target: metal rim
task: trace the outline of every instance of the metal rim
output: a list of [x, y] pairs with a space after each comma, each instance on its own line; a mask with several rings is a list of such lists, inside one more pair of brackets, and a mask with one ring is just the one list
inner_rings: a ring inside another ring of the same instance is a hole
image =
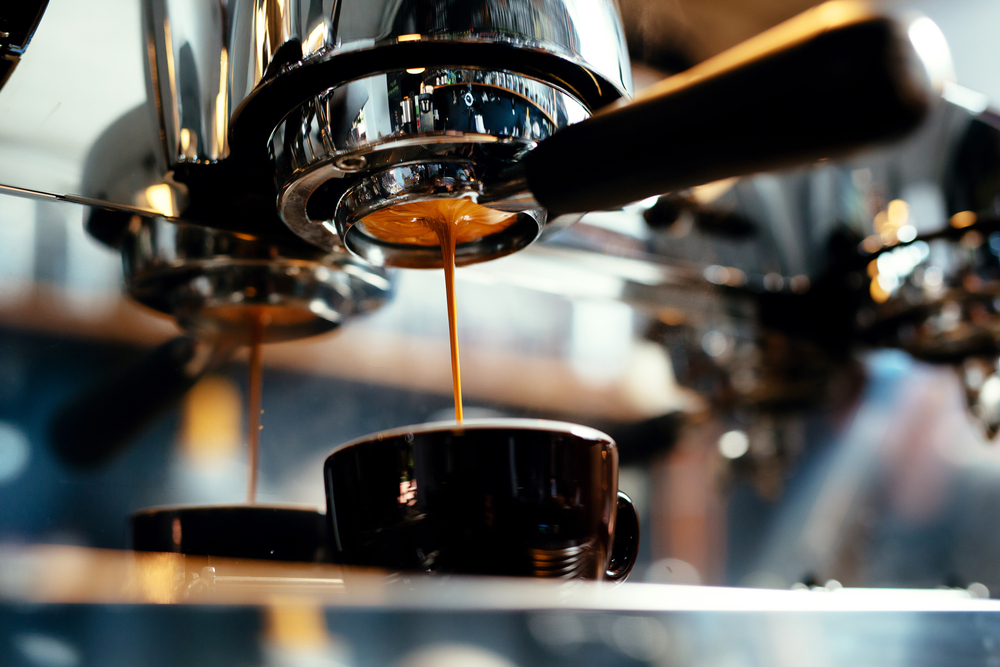
[[517, 418], [494, 418], [457, 421], [439, 421], [410, 426], [398, 427], [356, 438], [335, 448], [331, 455], [347, 448], [366, 443], [413, 435], [440, 432], [461, 433], [467, 431], [504, 430], [516, 430], [564, 434], [613, 447], [616, 447], [614, 440], [608, 435], [594, 428], [572, 423], [552, 420]]

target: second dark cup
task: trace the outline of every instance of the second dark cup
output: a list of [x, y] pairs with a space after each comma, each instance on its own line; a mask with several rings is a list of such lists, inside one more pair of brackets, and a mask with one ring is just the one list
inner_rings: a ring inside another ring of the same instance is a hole
[[617, 490], [618, 462], [617, 448], [609, 436], [590, 428], [565, 423], [536, 420], [475, 420], [462, 423], [446, 422], [400, 428], [360, 438], [337, 448], [324, 463], [331, 551], [334, 561], [406, 571], [618, 580], [624, 579], [634, 563], [639, 539], [639, 523], [631, 501]]

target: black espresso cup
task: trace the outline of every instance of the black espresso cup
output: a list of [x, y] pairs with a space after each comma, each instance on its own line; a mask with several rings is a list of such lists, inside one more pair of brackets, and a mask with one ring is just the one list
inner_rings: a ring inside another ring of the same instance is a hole
[[432, 423], [395, 429], [357, 439], [336, 449], [327, 459], [324, 468], [328, 510], [330, 553], [335, 562], [405, 571], [614, 580], [624, 580], [635, 561], [639, 538], [638, 518], [630, 499], [618, 491], [618, 453], [612, 438], [588, 427], [551, 421], [506, 419]]

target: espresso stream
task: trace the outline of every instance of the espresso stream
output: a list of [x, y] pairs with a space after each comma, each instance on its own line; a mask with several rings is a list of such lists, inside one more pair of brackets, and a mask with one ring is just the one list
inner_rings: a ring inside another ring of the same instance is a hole
[[267, 315], [260, 311], [256, 311], [251, 315], [250, 330], [249, 395], [247, 416], [249, 469], [248, 488], [248, 503], [255, 504], [259, 462], [259, 448], [262, 383], [262, 346], [265, 327], [268, 323]]
[[[445, 279], [450, 341], [452, 374], [456, 420], [463, 421], [463, 412], [454, 281], [456, 247], [458, 243], [470, 242], [504, 229], [516, 220], [516, 215], [494, 210], [477, 204], [468, 199], [442, 199], [401, 204], [378, 211], [364, 218], [362, 224], [368, 233], [388, 242], [425, 246], [440, 245]], [[249, 470], [247, 501], [251, 504], [255, 503], [258, 473], [262, 380], [262, 346], [265, 329], [276, 316], [265, 307], [254, 307], [248, 314], [242, 308], [231, 317], [245, 317], [250, 336], [249, 391], [247, 422]]]
[[452, 374], [456, 421], [463, 421], [463, 411], [454, 282], [456, 244], [477, 240], [505, 228], [516, 220], [516, 215], [484, 207], [468, 199], [439, 199], [402, 204], [381, 209], [361, 220], [365, 230], [371, 235], [389, 242], [423, 246], [440, 245], [444, 270], [450, 341]]

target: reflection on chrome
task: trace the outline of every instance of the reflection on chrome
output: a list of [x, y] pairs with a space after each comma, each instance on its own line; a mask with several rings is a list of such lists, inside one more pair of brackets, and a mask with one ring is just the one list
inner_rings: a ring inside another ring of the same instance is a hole
[[[508, 71], [484, 71], [468, 69], [421, 69], [392, 72], [365, 78], [326, 90], [288, 115], [270, 137], [270, 152], [279, 193], [279, 212], [286, 223], [299, 235], [326, 248], [336, 247], [360, 218], [373, 211], [369, 205], [359, 214], [358, 197], [379, 207], [431, 196], [468, 196], [494, 207], [533, 215], [540, 229], [546, 218], [531, 197], [508, 199], [501, 190], [509, 184], [506, 172], [538, 143], [566, 125], [585, 119], [590, 114], [582, 102], [551, 85]], [[537, 230], [526, 237], [502, 232], [503, 251], [476, 250], [477, 256], [504, 254], [532, 242], [538, 234]], [[399, 168], [410, 171], [395, 185], [379, 186], [376, 181], [394, 177]], [[456, 160], [462, 164], [461, 174], [443, 176], [436, 172], [451, 169]], [[351, 250], [373, 262], [373, 253], [355, 244]], [[383, 245], [374, 239], [364, 239], [367, 245]], [[386, 263], [398, 263], [390, 250]], [[415, 261], [411, 254], [404, 261], [411, 266]]]
[[399, 487], [400, 491], [398, 499], [398, 503], [404, 506], [411, 507], [417, 505], [417, 484], [416, 480], [404, 480], [400, 482]]
[[[554, 87], [510, 72], [497, 72], [466, 69], [431, 69], [413, 73], [403, 70], [362, 78], [324, 91], [292, 111], [271, 135], [270, 146], [279, 182], [325, 158], [335, 158], [350, 152], [369, 153], [429, 144], [454, 144], [463, 140], [476, 143], [513, 142], [517, 145], [510, 153], [524, 152], [566, 124], [584, 119], [589, 114], [580, 103]], [[369, 155], [348, 165], [342, 163], [331, 165], [330, 178], [357, 171], [359, 167], [390, 164], [390, 155], [383, 154], [374, 158]], [[419, 139], [399, 144], [402, 139], [419, 135]]]

